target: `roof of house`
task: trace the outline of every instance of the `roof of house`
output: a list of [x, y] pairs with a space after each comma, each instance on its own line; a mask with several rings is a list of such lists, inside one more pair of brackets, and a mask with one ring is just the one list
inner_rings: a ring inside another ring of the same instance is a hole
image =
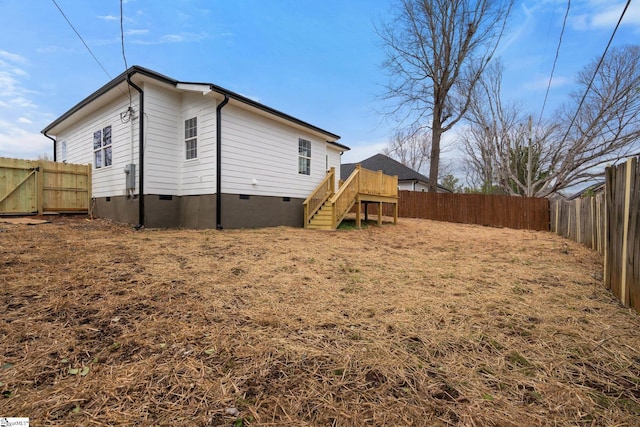
[[[341, 179], [346, 180], [351, 174], [358, 163], [364, 168], [375, 171], [382, 170], [385, 175], [398, 176], [398, 181], [417, 181], [425, 183], [429, 183], [429, 178], [422, 174], [383, 154], [377, 154], [357, 163], [342, 164], [340, 172]], [[451, 191], [438, 184], [438, 188], [449, 193]]]
[[586, 195], [591, 195], [596, 194], [604, 190], [605, 185], [605, 181], [599, 181], [571, 195], [567, 197], [567, 200], [573, 200], [582, 197]]
[[337, 142], [340, 136], [322, 129], [311, 124], [260, 103], [234, 92], [211, 83], [182, 82], [169, 77], [146, 68], [138, 66], [132, 66], [124, 72], [81, 101], [50, 124], [41, 131], [44, 135], [93, 102], [110, 91], [137, 74], [173, 86], [178, 89], [190, 86], [201, 88], [206, 88], [207, 91], [215, 92], [246, 105], [275, 116], [318, 133], [322, 134], [332, 140], [326, 141], [346, 151], [350, 148]]

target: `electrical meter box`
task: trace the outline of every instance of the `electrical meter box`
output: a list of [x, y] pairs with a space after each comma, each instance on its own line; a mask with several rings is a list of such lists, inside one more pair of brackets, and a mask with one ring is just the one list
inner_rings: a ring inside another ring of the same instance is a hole
[[125, 167], [124, 171], [126, 175], [126, 190], [135, 190], [135, 185], [136, 165], [134, 164], [127, 164]]

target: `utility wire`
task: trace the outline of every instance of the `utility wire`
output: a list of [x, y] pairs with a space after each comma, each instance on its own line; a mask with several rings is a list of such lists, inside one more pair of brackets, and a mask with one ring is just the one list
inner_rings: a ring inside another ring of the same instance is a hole
[[89, 47], [85, 41], [73, 25], [55, 0], [52, 1], [69, 25], [73, 30], [82, 42], [93, 58], [107, 75], [110, 79], [114, 79], [101, 63]]
[[120, 0], [120, 21], [121, 41], [122, 55], [124, 60], [125, 70], [128, 69], [127, 61], [125, 53], [124, 35], [123, 24], [123, 0]]
[[605, 49], [598, 63], [591, 79], [580, 102], [563, 138], [561, 144], [564, 144], [576, 119], [581, 108], [588, 94], [600, 68], [605, 58], [607, 52], [619, 27], [622, 20], [632, 0], [627, 0], [626, 4], [618, 21], [616, 25]]
[[555, 55], [545, 95], [538, 121], [538, 124], [540, 124], [542, 120], [543, 115], [546, 105], [553, 77], [557, 63], [562, 42], [564, 32], [566, 27], [567, 19], [569, 14], [571, 2], [572, 1], [568, 0], [567, 3], [567, 7], [563, 22]]
[[[125, 71], [128, 70], [128, 66], [125, 51], [124, 35], [123, 20], [123, 0], [120, 0], [120, 22], [121, 44], [121, 49], [125, 67]], [[131, 89], [130, 85], [127, 85], [128, 89], [129, 99], [129, 110], [131, 110], [132, 100]]]

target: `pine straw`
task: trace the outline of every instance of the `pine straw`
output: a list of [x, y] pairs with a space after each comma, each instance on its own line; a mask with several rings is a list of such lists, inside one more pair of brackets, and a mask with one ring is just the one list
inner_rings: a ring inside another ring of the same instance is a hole
[[29, 416], [33, 425], [250, 425], [269, 426], [432, 425], [497, 426], [548, 425], [636, 425], [640, 415], [640, 323], [638, 315], [620, 305], [601, 285], [602, 262], [597, 254], [552, 234], [403, 219], [397, 225], [328, 232], [286, 228], [213, 231], [154, 230], [137, 231], [101, 220], [62, 217], [40, 226], [8, 225], [0, 226], [0, 392], [0, 416]]

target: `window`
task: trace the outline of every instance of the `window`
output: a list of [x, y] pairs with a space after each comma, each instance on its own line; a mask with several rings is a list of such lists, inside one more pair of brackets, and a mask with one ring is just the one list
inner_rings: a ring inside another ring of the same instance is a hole
[[93, 137], [94, 161], [94, 165], [96, 169], [104, 167], [111, 166], [112, 162], [112, 147], [111, 145], [112, 141], [111, 126], [108, 126], [100, 130], [94, 132]]
[[185, 142], [186, 154], [185, 158], [188, 160], [197, 158], [197, 117], [185, 120]]
[[61, 143], [60, 154], [60, 160], [64, 163], [66, 163], [67, 155], [67, 145], [66, 141], [62, 141]]
[[299, 153], [298, 172], [299, 174], [310, 175], [311, 155], [311, 142], [303, 139], [299, 139]]

